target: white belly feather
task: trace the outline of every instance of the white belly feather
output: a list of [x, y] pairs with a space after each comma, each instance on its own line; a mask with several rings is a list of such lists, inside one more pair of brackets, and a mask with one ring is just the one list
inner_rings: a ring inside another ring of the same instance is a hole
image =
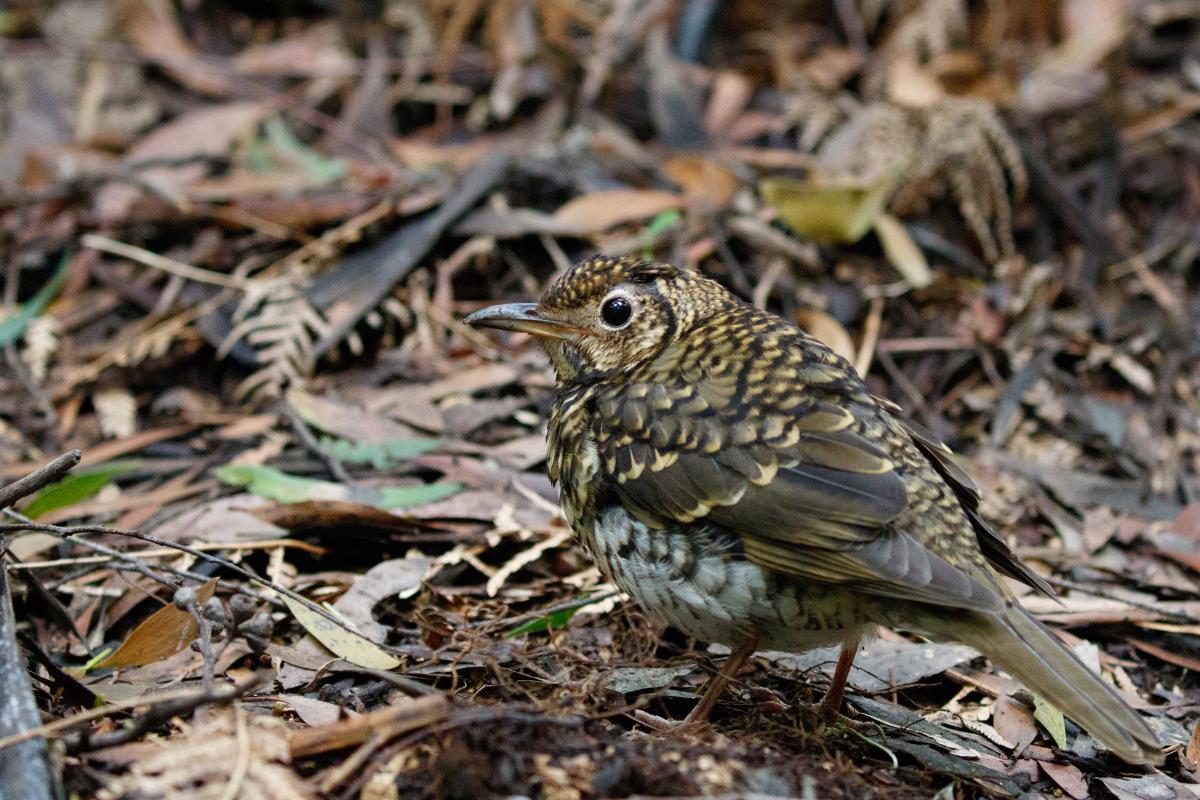
[[858, 605], [846, 603], [844, 592], [828, 587], [813, 587], [778, 578], [733, 552], [728, 536], [711, 535], [698, 525], [685, 530], [653, 530], [629, 516], [623, 509], [613, 506], [600, 512], [590, 538], [596, 560], [618, 586], [652, 616], [699, 640], [738, 646], [756, 629], [761, 637], [760, 648], [797, 652], [838, 642], [860, 633], [870, 623], [851, 612]]

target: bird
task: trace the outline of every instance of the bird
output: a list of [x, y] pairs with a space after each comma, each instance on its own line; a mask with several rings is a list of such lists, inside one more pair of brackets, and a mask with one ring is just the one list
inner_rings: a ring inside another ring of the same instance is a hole
[[1161, 745], [1143, 718], [1021, 605], [1002, 575], [1053, 596], [1050, 584], [1016, 557], [980, 513], [981, 493], [946, 445], [887, 400], [873, 395], [850, 363], [794, 324], [738, 298], [719, 283], [693, 271], [652, 260], [598, 255], [581, 261], [552, 280], [537, 303], [510, 303], [480, 309], [463, 320], [473, 326], [524, 332], [539, 338], [557, 376], [547, 426], [547, 473], [559, 490], [564, 516], [603, 574], [654, 618], [698, 640], [727, 645], [731, 655], [684, 722], [703, 722], [746, 660], [758, 649], [794, 652], [841, 644], [840, 658], [819, 711], [824, 720], [837, 719], [858, 645], [884, 626], [974, 648], [1064, 713], [1130, 765], [1161, 763]]

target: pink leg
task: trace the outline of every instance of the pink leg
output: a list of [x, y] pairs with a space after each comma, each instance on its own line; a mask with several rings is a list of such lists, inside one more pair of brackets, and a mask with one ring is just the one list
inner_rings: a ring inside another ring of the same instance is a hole
[[731, 680], [757, 648], [759, 639], [758, 634], [754, 634], [730, 653], [720, 672], [710, 683], [701, 699], [684, 720], [684, 725], [705, 722]]
[[843, 644], [831, 683], [819, 707], [818, 713], [821, 720], [828, 724], [835, 722], [839, 716], [843, 701], [848, 678], [859, 644], [858, 640], [854, 639]]

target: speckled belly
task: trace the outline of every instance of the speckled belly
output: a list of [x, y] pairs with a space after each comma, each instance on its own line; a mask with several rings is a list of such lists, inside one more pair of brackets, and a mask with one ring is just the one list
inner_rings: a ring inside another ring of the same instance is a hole
[[862, 601], [837, 588], [804, 584], [773, 575], [743, 558], [736, 536], [712, 524], [695, 524], [667, 530], [654, 530], [633, 519], [620, 506], [610, 506], [599, 513], [594, 530], [582, 536], [603, 571], [653, 617], [675, 627], [693, 638], [737, 647], [755, 630], [761, 635], [760, 648], [797, 652], [850, 639], [874, 628]]

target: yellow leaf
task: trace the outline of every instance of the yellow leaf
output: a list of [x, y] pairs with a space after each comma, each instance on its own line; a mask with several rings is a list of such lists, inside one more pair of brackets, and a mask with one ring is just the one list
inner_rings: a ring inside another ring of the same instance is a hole
[[894, 169], [872, 182], [855, 179], [825, 179], [813, 177], [803, 180], [783, 177], [763, 179], [758, 186], [766, 203], [774, 208], [780, 219], [797, 234], [813, 242], [824, 244], [856, 242], [872, 228], [890, 197], [900, 173], [900, 169]]
[[282, 599], [302, 626], [327, 648], [346, 661], [365, 668], [388, 670], [397, 667], [401, 662], [361, 635], [350, 632], [311, 610], [303, 604], [286, 596]]
[[919, 289], [926, 287], [932, 282], [932, 275], [928, 263], [923, 254], [899, 220], [892, 215], [885, 212], [880, 214], [875, 224], [875, 232], [880, 241], [886, 258], [912, 288]]
[[[166, 604], [136, 627], [118, 649], [106, 658], [94, 665], [96, 669], [140, 666], [162, 660], [178, 653], [190, 644], [198, 634], [198, 628], [192, 614], [171, 604]], [[202, 605], [213, 597], [218, 580], [214, 578], [197, 588], [197, 601]]]

